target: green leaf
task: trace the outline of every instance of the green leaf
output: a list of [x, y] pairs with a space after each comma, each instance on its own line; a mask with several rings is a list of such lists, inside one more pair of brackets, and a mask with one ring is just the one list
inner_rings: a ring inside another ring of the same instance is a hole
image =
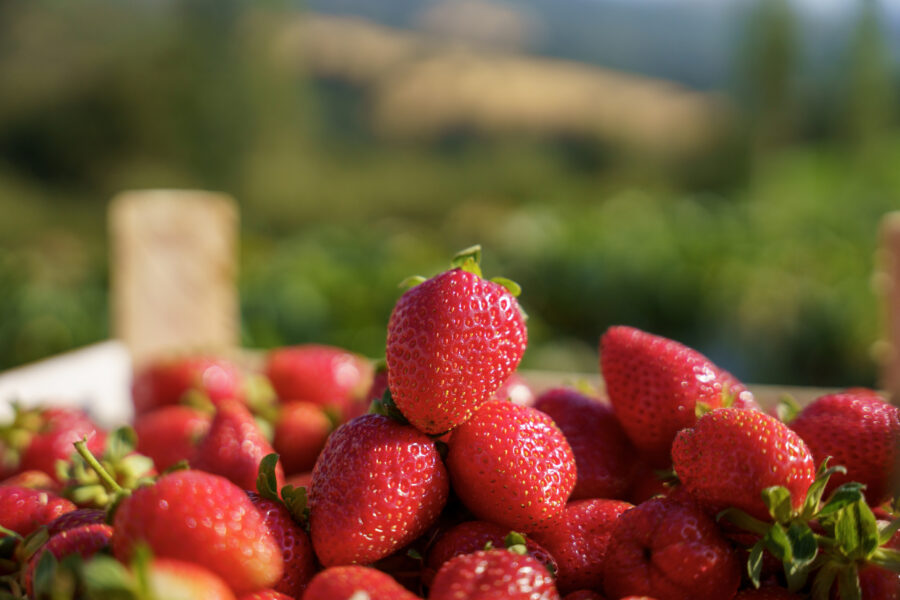
[[756, 589], [760, 587], [761, 574], [763, 561], [764, 544], [763, 540], [758, 540], [753, 546], [750, 551], [747, 566], [748, 577]]
[[279, 455], [275, 453], [270, 453], [261, 459], [258, 472], [258, 476], [256, 484], [259, 495], [264, 498], [278, 502], [282, 501], [281, 500], [278, 493], [276, 471]]
[[716, 521], [723, 520], [727, 521], [744, 530], [755, 533], [761, 536], [765, 536], [771, 527], [771, 524], [762, 521], [737, 508], [732, 507], [724, 510], [716, 515]]
[[34, 596], [38, 598], [51, 595], [53, 586], [53, 580], [56, 574], [58, 563], [56, 559], [51, 552], [43, 552], [38, 561], [33, 577], [33, 584]]
[[507, 550], [520, 555], [525, 555], [527, 552], [527, 542], [525, 536], [518, 532], [510, 531], [504, 539], [504, 544]]
[[424, 559], [421, 553], [411, 547], [406, 553], [408, 557], [418, 561], [423, 561]]
[[0, 533], [4, 536], [9, 536], [15, 539], [19, 540], [23, 539], [23, 536], [17, 532], [4, 527], [0, 524]]
[[839, 548], [845, 556], [851, 557], [858, 554], [861, 546], [859, 515], [858, 511], [854, 510], [855, 504], [850, 504], [839, 511], [836, 516], [835, 525], [835, 537]]
[[398, 285], [401, 289], [410, 289], [428, 280], [427, 278], [418, 275], [414, 275], [408, 277], [401, 281]]
[[86, 590], [88, 597], [107, 600], [126, 600], [137, 596], [135, 579], [127, 568], [121, 563], [111, 557], [98, 554], [83, 566], [83, 570]]
[[900, 528], [900, 519], [895, 519], [887, 523], [879, 524], [879, 546], [886, 544]]
[[779, 398], [776, 408], [776, 415], [780, 421], [786, 424], [791, 422], [802, 410], [802, 408], [797, 400], [791, 394], [782, 394]]
[[793, 511], [792, 509], [791, 494], [789, 490], [783, 486], [772, 486], [762, 490], [762, 498], [774, 520], [780, 523], [786, 523], [791, 520]]
[[888, 570], [900, 573], [900, 551], [890, 548], [880, 547], [873, 552], [868, 558], [868, 562], [879, 566]]
[[855, 563], [851, 563], [839, 572], [838, 579], [841, 600], [862, 600], [862, 594], [858, 574], [858, 570]]
[[393, 400], [391, 392], [389, 388], [387, 388], [381, 398], [373, 402], [369, 412], [385, 416], [404, 425], [409, 425], [408, 421], [396, 405]]
[[480, 245], [474, 245], [457, 253], [453, 258], [451, 262], [451, 267], [461, 269], [481, 277], [482, 274], [480, 266], [482, 249]]
[[694, 411], [695, 417], [699, 419], [712, 410], [712, 407], [708, 403], [700, 401], [696, 401]]
[[786, 565], [792, 562], [793, 558], [791, 541], [785, 532], [779, 524], [774, 524], [769, 530], [763, 538], [766, 547], [773, 556]]
[[823, 495], [831, 476], [835, 473], [846, 473], [845, 467], [839, 465], [831, 467], [826, 466], [831, 457], [827, 457], [821, 462], [817, 471], [815, 479], [808, 489], [806, 498], [800, 513], [802, 521], [807, 521], [813, 518], [818, 513]]
[[309, 512], [307, 490], [305, 487], [295, 487], [291, 485], [285, 485], [281, 491], [281, 496], [284, 502], [295, 521], [300, 524], [305, 526], [308, 524]]
[[788, 528], [787, 535], [790, 541], [795, 565], [799, 568], [805, 567], [813, 562], [818, 553], [818, 544], [814, 533], [808, 524], [800, 522], [792, 522]]
[[137, 435], [134, 429], [129, 426], [123, 426], [114, 430], [107, 438], [104, 458], [112, 462], [116, 462], [131, 453], [135, 451], [137, 444]]
[[818, 518], [826, 517], [841, 510], [848, 505], [859, 501], [863, 498], [862, 489], [864, 486], [857, 482], [849, 482], [842, 485], [833, 492], [824, 506], [818, 513]]
[[522, 289], [520, 285], [514, 281], [504, 277], [494, 277], [490, 279], [490, 281], [498, 284], [505, 288], [514, 298], [520, 296]]
[[812, 590], [812, 600], [830, 600], [831, 590], [837, 577], [840, 572], [842, 567], [838, 564], [834, 563], [827, 563], [820, 569], [813, 581]]

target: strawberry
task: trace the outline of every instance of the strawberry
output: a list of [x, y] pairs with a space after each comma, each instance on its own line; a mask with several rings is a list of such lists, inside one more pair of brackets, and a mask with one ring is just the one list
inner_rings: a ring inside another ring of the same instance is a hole
[[610, 406], [570, 388], [553, 388], [542, 393], [535, 402], [534, 407], [549, 415], [564, 434], [573, 452], [577, 468], [577, 481], [570, 499], [601, 498], [623, 498], [628, 490], [633, 474], [633, 462], [634, 450]]
[[790, 492], [792, 509], [799, 510], [806, 500], [807, 490], [815, 479], [816, 471], [813, 458], [800, 436], [778, 420], [761, 412], [732, 408], [724, 408], [711, 411], [699, 419], [693, 427], [679, 432], [672, 449], [673, 464], [680, 480], [689, 493], [715, 512], [730, 507], [736, 507], [764, 521], [770, 520], [770, 511], [763, 500], [762, 491], [771, 486], [784, 486]]
[[[75, 510], [76, 506], [70, 501], [51, 492], [26, 488], [17, 486], [0, 486], [0, 526], [15, 532], [25, 537], [42, 525], [48, 524], [61, 515]], [[0, 531], [0, 539], [5, 534]]]
[[170, 558], [159, 557], [153, 559], [147, 568], [147, 573], [146, 577], [149, 597], [154, 600], [196, 600], [201, 598], [205, 600], [235, 600], [235, 595], [226, 583], [223, 578], [199, 564]]
[[237, 600], [294, 600], [294, 597], [285, 594], [271, 589], [267, 589], [256, 592], [240, 596]]
[[316, 553], [323, 566], [357, 563], [367, 564], [389, 555], [418, 537], [434, 523], [446, 503], [449, 487], [447, 472], [432, 440], [417, 430], [378, 414], [366, 414], [342, 425], [331, 435], [314, 468], [309, 492], [310, 532]]
[[517, 531], [530, 531], [562, 511], [574, 487], [576, 479], [575, 459], [565, 437], [549, 416], [533, 408], [520, 406], [507, 402], [489, 402], [482, 405], [472, 418], [454, 430], [450, 439], [447, 460], [454, 491], [468, 508], [480, 519], [494, 522]]
[[466, 521], [455, 526], [440, 535], [428, 551], [422, 575], [422, 581], [426, 586], [430, 586], [436, 573], [444, 563], [456, 556], [483, 550], [489, 543], [492, 547], [501, 549], [508, 546], [507, 542], [517, 543], [521, 540], [524, 541], [526, 553], [545, 565], [552, 574], [558, 571], [556, 559], [542, 546], [531, 537], [519, 536], [510, 536], [511, 532], [498, 524], [485, 521]]
[[[247, 490], [255, 490], [260, 461], [265, 456], [274, 452], [249, 410], [240, 402], [227, 400], [220, 403], [206, 436], [201, 440], [196, 449], [193, 467], [226, 477], [234, 483]], [[279, 490], [284, 482], [283, 469], [279, 463], [276, 469]]]
[[613, 527], [620, 514], [634, 507], [629, 503], [616, 500], [591, 499], [569, 502], [561, 513], [533, 532], [534, 536], [558, 561], [557, 586], [561, 594], [581, 589], [601, 589], [603, 581], [602, 566]]
[[443, 433], [466, 421], [480, 405], [489, 400], [516, 368], [525, 350], [527, 339], [524, 317], [513, 294], [502, 284], [482, 279], [475, 256], [459, 255], [458, 261], [463, 265], [442, 273], [409, 289], [397, 301], [389, 320], [386, 353], [390, 393], [397, 407], [413, 426], [429, 434]]
[[644, 595], [670, 600], [690, 600], [700, 598], [731, 599], [736, 592], [741, 578], [741, 568], [736, 553], [720, 533], [714, 521], [697, 507], [662, 498], [647, 501], [621, 514], [615, 522], [602, 568], [605, 594], [611, 598], [620, 598], [630, 595]]
[[47, 408], [40, 411], [40, 426], [30, 439], [22, 454], [19, 467], [19, 471], [40, 470], [57, 479], [57, 461], [70, 461], [74, 451], [72, 443], [88, 437], [88, 448], [97, 453], [102, 452], [107, 434], [82, 410], [70, 408]]
[[900, 462], [900, 408], [889, 403], [872, 391], [859, 389], [822, 396], [804, 408], [790, 424], [790, 428], [802, 438], [809, 448], [817, 464], [830, 455], [832, 465], [843, 465], [847, 470], [846, 474], [834, 473], [826, 489], [826, 495], [847, 481], [856, 481], [866, 485], [865, 496], [870, 505], [877, 506], [897, 494], [896, 481], [891, 481]]
[[562, 600], [606, 600], [604, 596], [594, 591], [588, 590], [578, 590], [565, 595]]
[[766, 585], [756, 589], [748, 589], [739, 591], [733, 600], [803, 600], [804, 596], [791, 592], [785, 588], [778, 585]]
[[317, 571], [315, 556], [309, 536], [294, 520], [286, 507], [283, 503], [264, 498], [254, 492], [248, 492], [249, 498], [262, 515], [265, 526], [274, 537], [282, 552], [285, 567], [282, 579], [273, 587], [275, 591], [297, 598], [301, 596], [309, 581]]
[[370, 600], [416, 600], [418, 597], [404, 588], [392, 578], [384, 572], [365, 566], [350, 565], [329, 567], [320, 572], [312, 579], [301, 600], [345, 600], [366, 598]]
[[507, 600], [557, 600], [561, 597], [554, 584], [553, 577], [543, 565], [531, 556], [518, 554], [507, 550], [493, 549], [456, 556], [445, 563], [435, 576], [428, 600], [452, 600], [463, 598], [470, 600], [488, 600], [500, 598]]
[[134, 427], [137, 437], [137, 452], [151, 458], [157, 470], [161, 472], [182, 460], [192, 461], [198, 443], [208, 432], [212, 417], [202, 410], [182, 405], [173, 405], [162, 407], [138, 416], [135, 420]]
[[268, 354], [264, 370], [280, 401], [303, 401], [333, 410], [344, 420], [358, 412], [358, 405], [365, 405], [365, 395], [372, 382], [373, 370], [368, 360], [347, 350], [337, 347], [315, 344], [306, 344], [275, 349]]
[[608, 329], [600, 340], [600, 366], [609, 398], [624, 429], [636, 448], [646, 455], [656, 467], [668, 467], [671, 444], [677, 432], [682, 428], [691, 426], [696, 420], [695, 411], [699, 402], [713, 409], [725, 405], [727, 399], [738, 399], [741, 405], [749, 401], [749, 392], [731, 375], [718, 367], [700, 353], [675, 341], [626, 326], [616, 326]]
[[287, 474], [301, 473], [312, 469], [332, 430], [332, 422], [319, 404], [302, 401], [289, 401], [280, 405], [274, 433], [273, 444], [274, 450], [279, 454], [284, 469]]
[[243, 376], [237, 366], [227, 359], [201, 356], [188, 356], [161, 360], [147, 365], [136, 372], [132, 384], [132, 398], [136, 415], [140, 415], [160, 407], [179, 403], [183, 401], [189, 392], [202, 394], [215, 405], [226, 399], [234, 399], [243, 400]]
[[508, 401], [525, 406], [533, 406], [535, 402], [536, 398], [535, 394], [524, 377], [517, 372], [513, 372], [494, 394], [492, 399], [503, 401]]
[[58, 561], [69, 555], [77, 554], [83, 558], [88, 558], [109, 545], [114, 530], [110, 525], [96, 523], [83, 525], [64, 530], [52, 536], [29, 560], [25, 568], [24, 579], [26, 588], [30, 596], [33, 596], [33, 582], [35, 571], [40, 560], [44, 553], [49, 551]]
[[114, 516], [113, 553], [120, 560], [129, 560], [139, 544], [147, 544], [156, 556], [194, 562], [218, 575], [238, 594], [271, 587], [281, 580], [284, 569], [284, 560], [277, 541], [265, 524], [260, 512], [240, 488], [223, 477], [196, 470], [182, 470], [163, 475], [152, 485], [138, 488], [122, 500]]
[[106, 521], [106, 511], [94, 508], [80, 508], [63, 514], [46, 524], [47, 525], [48, 533], [51, 537], [63, 531], [84, 525], [97, 524], [104, 524]]
[[7, 478], [0, 482], [0, 486], [16, 486], [39, 490], [50, 491], [55, 493], [59, 493], [63, 486], [53, 477], [44, 471], [32, 470], [21, 471]]

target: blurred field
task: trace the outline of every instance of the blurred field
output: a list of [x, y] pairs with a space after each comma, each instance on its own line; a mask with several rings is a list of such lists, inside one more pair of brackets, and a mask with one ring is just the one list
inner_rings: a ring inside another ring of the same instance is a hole
[[897, 62], [879, 41], [879, 16], [873, 4], [856, 15], [840, 55], [813, 95], [798, 62], [798, 20], [781, 1], [767, 0], [743, 21], [733, 49], [733, 86], [701, 91], [682, 83], [532, 51], [526, 41], [529, 27], [461, 37], [426, 14], [406, 30], [362, 19], [302, 13], [285, 6], [195, 1], [167, 4], [89, 0], [74, 7], [46, 1], [0, 3], [0, 369], [108, 337], [106, 203], [119, 190], [146, 187], [191, 187], [226, 191], [240, 200], [243, 222], [241, 287], [244, 343], [252, 348], [313, 341], [338, 344], [375, 357], [383, 352], [386, 321], [406, 275], [437, 273], [456, 250], [478, 242], [485, 247], [485, 273], [505, 275], [523, 284], [522, 302], [530, 316], [527, 367], [552, 370], [594, 371], [597, 339], [609, 324], [629, 323], [692, 344], [748, 382], [822, 386], [875, 385], [874, 349], [880, 330], [880, 306], [871, 284], [879, 217], [900, 205], [900, 134], [897, 127]]

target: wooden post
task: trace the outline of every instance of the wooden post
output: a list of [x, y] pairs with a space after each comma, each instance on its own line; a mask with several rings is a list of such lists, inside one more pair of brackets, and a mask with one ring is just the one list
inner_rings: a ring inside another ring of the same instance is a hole
[[888, 392], [892, 401], [896, 404], [900, 401], [900, 211], [886, 214], [882, 219], [880, 235], [879, 270], [876, 280], [876, 285], [881, 296], [884, 307], [884, 317], [885, 321], [883, 347], [878, 354], [881, 361], [881, 387]]
[[109, 208], [112, 334], [127, 345], [136, 364], [173, 352], [200, 351], [225, 351], [240, 345], [239, 304], [237, 288], [238, 210], [233, 199], [225, 195], [201, 191], [150, 190], [124, 192], [114, 198]]

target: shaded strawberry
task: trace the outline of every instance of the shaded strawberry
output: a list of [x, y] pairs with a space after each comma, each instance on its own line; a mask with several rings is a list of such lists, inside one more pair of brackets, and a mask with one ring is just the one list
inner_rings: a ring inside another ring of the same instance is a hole
[[325, 569], [313, 577], [303, 596], [302, 600], [348, 600], [352, 598], [367, 598], [371, 600], [414, 600], [419, 597], [404, 588], [388, 575], [378, 570], [364, 566], [351, 565], [347, 566], [334, 566]]
[[25, 568], [24, 577], [25, 586], [29, 596], [34, 597], [34, 591], [33, 584], [35, 571], [44, 553], [51, 553], [55, 559], [60, 560], [75, 553], [84, 559], [92, 556], [109, 545], [113, 532], [113, 528], [105, 524], [93, 523], [95, 524], [87, 524], [64, 530], [51, 536], [47, 542], [30, 558]]
[[93, 452], [100, 453], [105, 445], [106, 433], [82, 410], [70, 408], [45, 408], [39, 410], [40, 425], [32, 434], [22, 453], [19, 467], [19, 471], [40, 470], [58, 480], [57, 461], [70, 461], [74, 452], [73, 443], [87, 437], [88, 448]]
[[597, 592], [589, 590], [577, 590], [564, 595], [563, 600], [606, 600], [605, 597]]
[[610, 598], [620, 598], [630, 595], [646, 595], [669, 600], [690, 600], [700, 598], [733, 598], [741, 579], [741, 568], [735, 551], [720, 533], [715, 523], [699, 509], [685, 504], [661, 498], [647, 501], [620, 515], [616, 521], [603, 564], [604, 591]]
[[432, 440], [417, 430], [378, 414], [368, 414], [354, 419], [338, 428], [330, 437], [315, 466], [309, 491], [310, 531], [316, 554], [324, 566], [356, 563], [367, 564], [391, 554], [423, 534], [436, 520], [447, 500], [449, 484], [446, 470]]
[[189, 356], [162, 359], [140, 368], [135, 374], [132, 385], [132, 397], [136, 415], [141, 415], [163, 406], [181, 403], [187, 398], [189, 393], [200, 394], [215, 405], [224, 400], [243, 400], [243, 375], [236, 365], [230, 361], [221, 357]]
[[480, 519], [494, 522], [515, 531], [530, 531], [562, 511], [576, 481], [575, 459], [565, 437], [549, 416], [533, 408], [520, 406], [507, 402], [490, 402], [482, 405], [473, 417], [455, 429], [449, 442], [447, 464], [455, 492], [466, 506]]
[[321, 406], [310, 402], [300, 401], [286, 401], [279, 407], [272, 445], [279, 455], [286, 474], [293, 474], [311, 471], [333, 428], [332, 422]]
[[182, 470], [163, 475], [152, 485], [136, 489], [119, 504], [114, 516], [113, 552], [122, 561], [130, 560], [137, 546], [146, 543], [155, 556], [194, 562], [208, 569], [223, 579], [238, 594], [274, 586], [283, 577], [284, 561], [277, 541], [265, 524], [262, 516], [243, 490], [223, 477], [196, 470]]
[[482, 551], [456, 556], [445, 563], [435, 576], [428, 600], [455, 600], [463, 597], [469, 600], [486, 600], [500, 598], [508, 600], [558, 600], [560, 596], [555, 586], [553, 577], [543, 565], [531, 556], [518, 554], [507, 550], [496, 549]]
[[680, 429], [691, 426], [695, 421], [698, 404], [711, 408], [721, 407], [737, 398], [742, 405], [749, 393], [732, 375], [721, 369], [700, 353], [673, 340], [655, 335], [628, 326], [615, 326], [608, 329], [600, 340], [600, 366], [609, 398], [624, 429], [636, 448], [647, 456], [655, 467], [664, 467], [669, 464], [669, 455], [672, 442]]
[[534, 407], [549, 415], [564, 434], [573, 452], [577, 468], [577, 480], [570, 499], [597, 498], [624, 498], [633, 477], [635, 451], [610, 406], [570, 388], [554, 388], [541, 394], [534, 403]]
[[757, 589], [747, 589], [739, 591], [733, 600], [804, 600], [804, 596], [791, 592], [782, 586], [781, 585], [765, 585]]
[[93, 508], [81, 508], [62, 514], [46, 524], [48, 533], [51, 537], [63, 531], [85, 525], [98, 524], [102, 524], [106, 523], [107, 514], [105, 510]]
[[[274, 452], [273, 448], [262, 432], [254, 418], [245, 405], [239, 402], [226, 400], [220, 403], [206, 436], [201, 440], [196, 449], [193, 468], [224, 476], [237, 485], [247, 490], [255, 490], [260, 463], [263, 457]], [[284, 471], [279, 463], [276, 467], [276, 473], [279, 489], [284, 485]]]
[[205, 600], [235, 600], [235, 595], [224, 579], [202, 565], [193, 562], [161, 557], [153, 559], [147, 569], [147, 581], [149, 596], [154, 600], [196, 600], [201, 598]]
[[39, 490], [50, 491], [58, 494], [62, 488], [61, 484], [53, 477], [44, 471], [38, 470], [26, 470], [12, 475], [0, 482], [0, 486], [16, 486]]
[[[75, 510], [76, 506], [70, 501], [51, 492], [15, 486], [0, 486], [0, 526], [17, 533], [23, 537], [28, 535], [42, 525], [46, 525], [63, 514]], [[4, 537], [4, 533], [0, 532], [0, 538]]]
[[602, 589], [603, 583], [602, 567], [613, 528], [620, 514], [634, 507], [629, 503], [616, 500], [591, 499], [570, 501], [559, 515], [550, 519], [531, 533], [555, 558], [558, 564], [557, 587], [562, 594], [581, 589]]
[[200, 409], [182, 405], [164, 406], [136, 417], [134, 427], [137, 437], [137, 452], [151, 458], [157, 471], [161, 472], [183, 460], [192, 461], [198, 444], [208, 432], [212, 419], [211, 415]]
[[480, 405], [489, 400], [516, 368], [525, 350], [527, 337], [524, 319], [514, 295], [504, 285], [483, 279], [477, 263], [480, 252], [480, 248], [458, 255], [454, 268], [416, 285], [404, 293], [394, 307], [388, 325], [386, 355], [390, 392], [397, 407], [413, 426], [429, 434], [443, 433], [466, 421]]

